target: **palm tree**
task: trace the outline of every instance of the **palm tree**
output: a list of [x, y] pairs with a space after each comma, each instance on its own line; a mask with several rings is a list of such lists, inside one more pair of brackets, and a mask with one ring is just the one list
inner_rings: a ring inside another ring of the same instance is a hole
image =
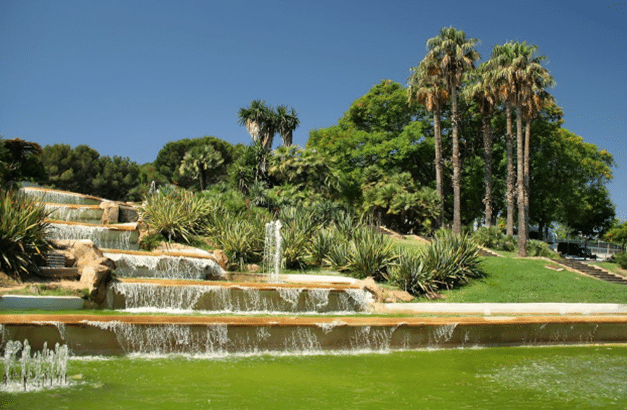
[[483, 63], [467, 79], [471, 82], [465, 89], [463, 94], [467, 101], [476, 101], [482, 118], [482, 125], [484, 149], [484, 176], [485, 194], [484, 198], [486, 226], [491, 227], [493, 216], [492, 208], [493, 196], [492, 169], [492, 130], [491, 117], [496, 105], [496, 97], [493, 86], [490, 82], [490, 77], [484, 74], [489, 67], [487, 63]]
[[298, 119], [296, 111], [292, 108], [289, 112], [286, 105], [280, 105], [276, 108], [277, 120], [277, 130], [281, 136], [283, 141], [283, 146], [288, 147], [292, 145], [292, 140], [293, 132], [300, 124], [300, 120]]
[[215, 150], [212, 145], [196, 146], [186, 153], [181, 162], [179, 169], [180, 175], [189, 175], [194, 178], [198, 178], [201, 192], [205, 189], [208, 176], [208, 172], [217, 168], [224, 162], [224, 160], [220, 152]]
[[443, 226], [444, 210], [443, 181], [442, 135], [441, 134], [441, 111], [443, 106], [449, 99], [449, 94], [443, 83], [442, 77], [435, 75], [439, 68], [434, 62], [423, 59], [419, 66], [411, 69], [412, 73], [408, 79], [408, 98], [410, 106], [414, 102], [424, 105], [427, 110], [433, 112], [435, 152], [436, 186], [436, 192], [439, 199], [439, 225]]
[[448, 28], [441, 28], [439, 35], [428, 40], [426, 44], [428, 52], [425, 58], [439, 65], [438, 75], [443, 81], [450, 95], [452, 111], [451, 116], [453, 145], [452, 149], [453, 171], [454, 209], [453, 218], [453, 233], [461, 233], [461, 168], [459, 144], [459, 126], [458, 89], [462, 83], [464, 72], [474, 68], [474, 62], [480, 58], [479, 53], [473, 48], [478, 44], [479, 40], [466, 37], [465, 31], [457, 30], [452, 26]]
[[510, 42], [501, 47], [503, 52], [498, 53], [499, 61], [495, 69], [491, 71], [492, 80], [499, 84], [498, 88], [502, 93], [502, 99], [515, 107], [517, 118], [517, 156], [518, 160], [517, 169], [518, 203], [519, 218], [518, 229], [518, 256], [526, 256], [528, 216], [525, 210], [525, 179], [529, 177], [525, 175], [525, 143], [522, 130], [523, 116], [523, 104], [532, 100], [534, 93], [542, 92], [545, 87], [553, 85], [554, 81], [551, 74], [540, 64], [547, 58], [543, 55], [537, 57], [536, 53], [539, 48], [535, 45], [529, 45], [525, 42]]
[[238, 113], [239, 124], [244, 125], [256, 144], [261, 138], [262, 129], [264, 124], [268, 119], [269, 113], [273, 109], [266, 105], [264, 100], [253, 100], [250, 106], [241, 108]]

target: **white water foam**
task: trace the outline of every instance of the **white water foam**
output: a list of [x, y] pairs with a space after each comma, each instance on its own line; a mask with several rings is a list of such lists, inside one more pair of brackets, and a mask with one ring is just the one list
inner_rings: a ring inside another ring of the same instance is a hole
[[127, 249], [138, 248], [137, 242], [130, 242], [135, 232], [130, 230], [117, 230], [108, 228], [104, 226], [74, 225], [60, 224], [51, 223], [48, 235], [50, 239], [78, 240], [87, 239], [91, 240], [97, 246], [101, 248]]
[[162, 255], [135, 255], [109, 252], [105, 252], [104, 256], [111, 259], [116, 262], [116, 275], [119, 277], [134, 277], [172, 279], [204, 279], [208, 277], [215, 278], [223, 277], [225, 273], [223, 269], [214, 261], [210, 259]]
[[0, 386], [0, 391], [11, 392], [27, 392], [50, 388], [68, 386], [67, 373], [67, 367], [69, 355], [69, 351], [66, 345], [61, 346], [57, 343], [54, 350], [46, 348], [48, 343], [44, 342], [42, 351], [31, 354], [31, 347], [26, 339], [23, 344], [19, 341], [8, 341], [5, 346], [4, 363], [4, 375], [3, 382]]

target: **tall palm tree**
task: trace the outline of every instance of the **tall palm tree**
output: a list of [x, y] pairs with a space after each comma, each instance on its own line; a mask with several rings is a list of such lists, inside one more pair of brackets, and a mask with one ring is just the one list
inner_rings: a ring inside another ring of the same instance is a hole
[[468, 101], [475, 101], [479, 109], [482, 119], [482, 125], [484, 149], [484, 175], [485, 195], [483, 200], [485, 207], [485, 214], [486, 226], [492, 227], [493, 211], [492, 207], [493, 197], [492, 166], [492, 146], [493, 142], [491, 118], [497, 101], [493, 84], [490, 83], [490, 77], [484, 74], [489, 67], [487, 62], [480, 65], [477, 70], [467, 77], [470, 83], [466, 87], [463, 92], [464, 98]]
[[277, 120], [277, 130], [281, 136], [283, 141], [283, 146], [288, 147], [292, 145], [293, 131], [300, 125], [300, 121], [294, 108], [289, 111], [286, 105], [280, 105], [276, 108]]
[[454, 203], [453, 222], [453, 232], [461, 234], [461, 168], [459, 142], [459, 128], [458, 89], [462, 83], [464, 72], [474, 69], [474, 62], [480, 58], [479, 54], [474, 47], [479, 43], [479, 39], [467, 38], [464, 31], [456, 30], [453, 26], [446, 28], [441, 28], [439, 35], [428, 40], [426, 44], [428, 52], [425, 59], [436, 62], [439, 67], [438, 76], [443, 79], [445, 85], [450, 95], [452, 111], [451, 115], [453, 148], [452, 146]]
[[515, 193], [515, 181], [516, 177], [513, 158], [513, 143], [514, 139], [512, 129], [513, 94], [510, 86], [506, 81], [502, 81], [498, 74], [512, 63], [514, 56], [513, 43], [510, 42], [503, 45], [495, 45], [492, 50], [491, 57], [486, 63], [484, 74], [488, 78], [487, 81], [495, 88], [495, 92], [498, 100], [504, 104], [506, 113], [506, 144], [507, 166], [507, 184], [506, 195], [507, 211], [506, 234], [513, 237], [514, 231]]
[[440, 214], [439, 218], [440, 226], [443, 226], [444, 210], [443, 181], [442, 135], [441, 132], [441, 112], [444, 105], [449, 99], [449, 94], [440, 76], [435, 75], [439, 68], [433, 61], [423, 60], [418, 67], [411, 68], [412, 73], [408, 79], [408, 98], [410, 106], [414, 102], [424, 105], [427, 110], [433, 112], [435, 152], [436, 188], [436, 192], [439, 199], [439, 206]]
[[273, 109], [266, 105], [264, 100], [253, 100], [250, 106], [241, 108], [238, 113], [238, 121], [240, 125], [244, 125], [255, 143], [260, 142], [262, 130], [264, 123], [268, 120], [269, 112]]
[[495, 70], [492, 70], [493, 80], [499, 84], [503, 94], [503, 99], [515, 107], [517, 119], [517, 156], [518, 160], [517, 168], [518, 216], [518, 256], [526, 256], [526, 248], [528, 236], [528, 216], [525, 210], [525, 178], [529, 178], [525, 174], [525, 143], [522, 130], [523, 118], [523, 104], [527, 101], [532, 101], [533, 94], [542, 91], [546, 87], [554, 84], [554, 80], [547, 70], [542, 66], [542, 62], [547, 58], [543, 55], [538, 56], [536, 53], [539, 48], [535, 45], [529, 45], [525, 42], [517, 42], [511, 41], [502, 47], [506, 51], [499, 54], [500, 61]]

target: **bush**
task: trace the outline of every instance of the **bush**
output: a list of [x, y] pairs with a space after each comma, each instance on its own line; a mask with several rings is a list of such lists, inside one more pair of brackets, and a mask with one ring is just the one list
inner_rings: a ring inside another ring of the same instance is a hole
[[215, 238], [218, 244], [227, 255], [229, 259], [232, 263], [236, 264], [239, 269], [243, 270], [245, 264], [258, 262], [262, 259], [264, 244], [264, 229], [259, 220], [251, 219], [251, 220], [240, 218], [233, 218], [228, 221], [226, 228], [220, 235]]
[[398, 262], [390, 269], [391, 281], [415, 295], [434, 292], [442, 288], [450, 289], [456, 285], [467, 283], [470, 278], [477, 278], [484, 275], [478, 270], [479, 260], [479, 248], [475, 240], [466, 235], [456, 235], [449, 231], [438, 231], [434, 241], [414, 255], [400, 257]]
[[614, 261], [623, 269], [627, 269], [627, 252], [622, 252], [614, 255]]
[[305, 260], [309, 253], [312, 235], [320, 226], [315, 214], [311, 211], [305, 210], [301, 208], [291, 207], [281, 208], [279, 218], [282, 222], [283, 254], [283, 260], [287, 268], [302, 268], [306, 265]]
[[386, 235], [376, 231], [371, 227], [361, 227], [354, 231], [352, 239], [349, 246], [349, 259], [347, 267], [348, 271], [356, 277], [362, 279], [371, 276], [377, 281], [386, 281], [389, 279], [387, 271], [387, 267], [393, 262], [395, 257], [393, 245], [391, 238]]
[[527, 243], [527, 256], [531, 257], [536, 256], [552, 258], [557, 258], [558, 256], [549, 246], [546, 242], [541, 241], [537, 240], [529, 240]]
[[414, 295], [434, 293], [437, 289], [433, 276], [434, 272], [426, 267], [422, 261], [420, 252], [407, 254], [399, 255], [397, 263], [390, 268], [390, 283], [397, 286]]
[[189, 191], [180, 190], [169, 192], [159, 192], [146, 198], [140, 209], [140, 214], [149, 225], [153, 232], [161, 235], [171, 241], [188, 243], [194, 235], [203, 233], [207, 224], [207, 218], [212, 213], [212, 208], [208, 202], [201, 197], [195, 195]]
[[49, 224], [44, 221], [49, 216], [43, 205], [32, 199], [18, 192], [0, 190], [0, 269], [13, 278], [18, 279], [23, 275], [38, 272], [37, 264], [43, 262], [45, 254], [52, 248], [47, 238], [47, 232]]
[[342, 240], [340, 241], [336, 240], [337, 236], [334, 236], [334, 241], [335, 245], [331, 248], [325, 259], [326, 263], [327, 261], [333, 270], [340, 272], [346, 271], [348, 269], [348, 265], [350, 261], [350, 257], [349, 244]]
[[312, 238], [309, 247], [309, 254], [312, 260], [315, 265], [322, 265], [327, 259], [328, 254], [330, 253], [335, 244], [334, 238], [330, 231], [326, 229], [322, 230], [318, 230]]
[[514, 251], [517, 245], [515, 239], [502, 233], [502, 231], [497, 227], [482, 227], [472, 234], [472, 237], [476, 240], [478, 244], [487, 248], [504, 251]]

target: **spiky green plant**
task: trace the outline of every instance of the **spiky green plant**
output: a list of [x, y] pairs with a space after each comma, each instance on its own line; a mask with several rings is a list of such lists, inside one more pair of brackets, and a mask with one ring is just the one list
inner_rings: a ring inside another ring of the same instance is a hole
[[307, 265], [305, 261], [309, 253], [311, 238], [314, 233], [320, 226], [316, 216], [310, 211], [294, 207], [288, 207], [281, 209], [279, 218], [282, 222], [283, 226], [281, 234], [283, 239], [283, 260], [287, 268], [301, 268]]
[[472, 235], [479, 245], [492, 249], [506, 251], [514, 251], [516, 244], [515, 239], [511, 236], [504, 235], [499, 228], [494, 226], [495, 227], [481, 227]]
[[331, 266], [331, 268], [339, 272], [347, 271], [350, 259], [350, 255], [349, 244], [342, 240], [340, 241], [335, 241], [335, 245], [329, 251], [324, 260]]
[[550, 249], [549, 245], [545, 242], [537, 240], [529, 240], [527, 243], [527, 256], [539, 256], [543, 257], [554, 258], [559, 257], [554, 251]]
[[17, 192], [0, 190], [0, 269], [9, 275], [16, 279], [37, 271], [37, 264], [43, 262], [43, 258], [46, 252], [52, 247], [46, 237], [49, 224], [45, 221], [48, 215], [43, 206], [35, 200]]
[[140, 214], [149, 225], [152, 231], [162, 235], [170, 241], [180, 242], [184, 242], [188, 243], [194, 235], [203, 233], [206, 226], [206, 220], [212, 209], [211, 205], [204, 199], [188, 191], [179, 190], [168, 193], [163, 193], [159, 192], [146, 198], [140, 209]]
[[354, 275], [359, 278], [364, 278], [371, 276], [377, 281], [388, 281], [388, 276], [387, 267], [394, 261], [395, 257], [393, 244], [390, 237], [377, 231], [371, 227], [360, 227], [354, 231], [352, 239], [349, 246], [349, 260], [347, 268]]
[[224, 230], [216, 239], [217, 243], [227, 255], [230, 261], [236, 265], [241, 271], [247, 263], [259, 262], [263, 256], [264, 238], [263, 239], [264, 232], [263, 225], [259, 226], [261, 220], [238, 218], [230, 218], [226, 224]]
[[433, 280], [434, 271], [428, 268], [422, 260], [420, 252], [415, 252], [399, 255], [397, 262], [389, 267], [390, 283], [397, 286], [414, 295], [435, 293], [437, 286]]
[[478, 269], [479, 261], [479, 248], [474, 240], [469, 236], [464, 234], [459, 235], [447, 230], [441, 230], [436, 233], [436, 239], [423, 249], [422, 255], [422, 260], [428, 269], [432, 271], [434, 280], [437, 285], [448, 289], [458, 284], [467, 283], [469, 278], [481, 277], [482, 273]]
[[328, 255], [332, 248], [336, 244], [333, 236], [328, 229], [323, 229], [316, 232], [311, 239], [309, 247], [309, 254], [312, 260], [315, 265], [322, 265], [325, 261]]

